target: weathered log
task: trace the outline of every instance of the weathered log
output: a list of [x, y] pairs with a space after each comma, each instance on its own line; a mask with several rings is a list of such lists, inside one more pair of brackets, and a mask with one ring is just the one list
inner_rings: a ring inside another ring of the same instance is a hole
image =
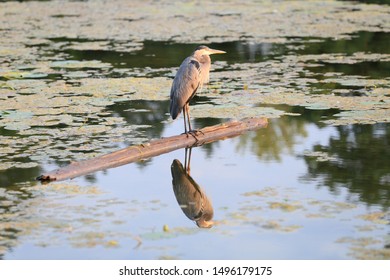
[[267, 126], [268, 122], [267, 118], [249, 118], [239, 121], [232, 121], [214, 126], [206, 127], [192, 134], [185, 134], [164, 138], [153, 140], [147, 143], [128, 147], [111, 153], [87, 160], [72, 163], [67, 166], [57, 169], [37, 177], [37, 180], [44, 181], [58, 181], [73, 178], [106, 169], [116, 167], [141, 160], [153, 157], [179, 149], [189, 147], [199, 146], [219, 140], [237, 136], [247, 131], [262, 128]]

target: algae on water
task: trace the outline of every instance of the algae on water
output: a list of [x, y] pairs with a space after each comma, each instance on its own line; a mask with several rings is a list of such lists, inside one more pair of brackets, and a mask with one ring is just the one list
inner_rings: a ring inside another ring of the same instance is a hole
[[[50, 1], [6, 2], [0, 3], [0, 112], [0, 128], [7, 133], [0, 136], [1, 169], [34, 167], [44, 159], [61, 161], [80, 160], [117, 149], [121, 143], [138, 143], [151, 138], [145, 132], [150, 125], [163, 127], [169, 119], [168, 104], [171, 82], [179, 63], [168, 62], [170, 66], [153, 67], [144, 62], [145, 67], [133, 66], [126, 59], [136, 63], [138, 58], [150, 62], [173, 57], [179, 61], [189, 53], [164, 53], [144, 58], [143, 51], [149, 41], [165, 44], [241, 42], [252, 56], [255, 48], [262, 46], [263, 59], [253, 61], [251, 56], [247, 62], [232, 62], [221, 56], [213, 61], [210, 85], [199, 94], [199, 98], [207, 98], [207, 102], [198, 102], [192, 105], [192, 116], [199, 118], [237, 119], [254, 116], [278, 118], [284, 115], [296, 115], [281, 109], [279, 105], [300, 106], [313, 110], [336, 109], [341, 112], [321, 121], [330, 125], [389, 122], [390, 98], [390, 78], [384, 75], [373, 76], [344, 71], [336, 66], [349, 66], [358, 69], [364, 63], [377, 63], [385, 68], [390, 61], [390, 54], [373, 47], [373, 51], [357, 49], [347, 52], [341, 47], [332, 52], [325, 48], [321, 53], [311, 52], [311, 47], [326, 40], [336, 42], [352, 40], [360, 32], [390, 32], [390, 6], [356, 3], [344, 1], [248, 1], [243, 3], [211, 1], [171, 3], [167, 1], [130, 3], [126, 1], [117, 0], [112, 3], [99, 2], [65, 2]], [[161, 102], [160, 108], [153, 105], [146, 112], [136, 104], [140, 102]], [[120, 104], [129, 104], [128, 110], [116, 111], [111, 108]], [[282, 47], [287, 50], [279, 54], [273, 53], [273, 49]], [[15, 154], [22, 154], [26, 160], [15, 159]], [[36, 9], [43, 13], [30, 13]], [[239, 47], [236, 52], [241, 55]]]

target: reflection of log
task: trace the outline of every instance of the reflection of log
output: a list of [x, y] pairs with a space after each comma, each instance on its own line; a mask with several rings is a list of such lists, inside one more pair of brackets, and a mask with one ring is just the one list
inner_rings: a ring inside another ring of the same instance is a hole
[[69, 165], [39, 176], [36, 180], [45, 181], [63, 180], [89, 174], [93, 172], [115, 167], [156, 156], [186, 147], [198, 146], [219, 140], [239, 135], [246, 131], [266, 127], [268, 123], [267, 118], [248, 118], [241, 121], [231, 121], [226, 123], [204, 128], [197, 131], [196, 136], [184, 134], [150, 141], [144, 144], [132, 146], [111, 153], [87, 160], [78, 162], [74, 162]]

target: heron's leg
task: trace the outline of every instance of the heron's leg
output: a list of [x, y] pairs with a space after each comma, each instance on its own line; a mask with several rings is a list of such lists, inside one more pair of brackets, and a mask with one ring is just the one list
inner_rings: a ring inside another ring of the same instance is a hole
[[187, 155], [188, 147], [186, 147], [185, 150], [185, 156], [184, 169], [187, 170]]
[[184, 122], [185, 134], [187, 134], [187, 127], [186, 112], [186, 104], [183, 108], [183, 116]]
[[[190, 164], [192, 148], [191, 147], [189, 148], [185, 148], [185, 163], [184, 168], [185, 166], [185, 170], [189, 176], [190, 174]], [[189, 149], [189, 153], [188, 151]]]
[[189, 132], [193, 131], [192, 130], [192, 128], [191, 124], [189, 111], [190, 111], [189, 105], [188, 102], [185, 106], [186, 110], [187, 120], [188, 120]]
[[191, 158], [192, 148], [189, 148], [189, 152], [188, 161], [187, 172], [189, 176], [190, 174], [190, 166]]
[[[183, 111], [185, 110], [189, 128], [188, 132], [184, 132], [187, 134], [187, 138], [189, 134], [194, 137], [196, 141], [193, 145], [195, 146], [199, 143], [199, 139], [196, 137], [198, 132], [197, 130], [192, 130], [192, 129], [189, 112], [190, 108], [188, 103], [184, 106]], [[203, 132], [202, 133], [203, 135]]]

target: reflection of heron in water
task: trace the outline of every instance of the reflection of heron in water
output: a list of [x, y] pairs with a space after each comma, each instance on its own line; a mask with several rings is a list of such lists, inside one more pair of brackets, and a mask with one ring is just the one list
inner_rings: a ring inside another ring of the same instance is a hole
[[189, 151], [189, 157], [187, 163], [187, 150], [186, 148], [185, 159], [185, 164], [184, 168], [179, 160], [175, 159], [171, 165], [172, 181], [173, 188], [177, 201], [185, 215], [191, 220], [195, 221], [198, 226], [202, 228], [208, 228], [212, 227], [213, 209], [210, 201], [201, 188], [193, 179], [190, 175], [190, 166], [191, 148]]

